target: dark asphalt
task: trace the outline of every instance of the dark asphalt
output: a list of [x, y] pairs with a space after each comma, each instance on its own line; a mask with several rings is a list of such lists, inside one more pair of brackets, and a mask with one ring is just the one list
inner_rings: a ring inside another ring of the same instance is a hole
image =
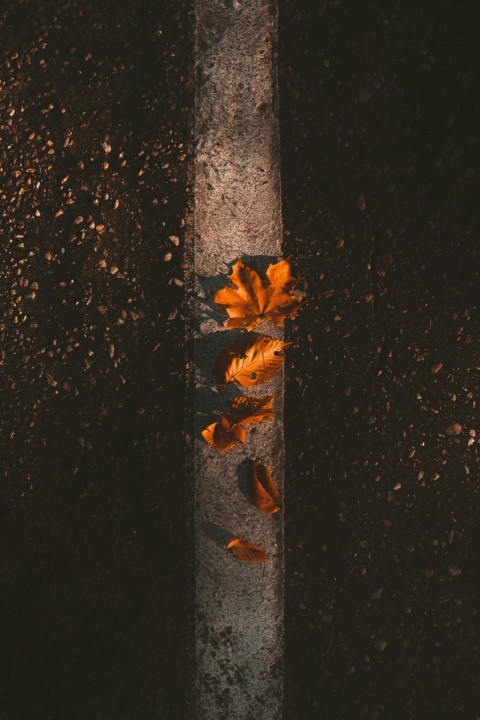
[[[286, 1], [280, 3], [280, 108], [285, 245], [303, 279], [308, 302], [291, 328], [286, 395], [287, 489], [285, 512], [287, 546], [285, 720], [425, 720], [473, 720], [480, 716], [479, 607], [480, 588], [479, 397], [480, 264], [478, 24], [473, 1]], [[4, 720], [126, 720], [192, 717], [193, 583], [192, 496], [185, 459], [190, 422], [185, 367], [185, 243], [190, 213], [193, 109], [193, 3], [143, 0], [100, 2], [9, 0], [1, 5], [0, 135], [1, 193], [0, 446], [0, 717]]]
[[280, 49], [282, 173], [286, 254], [291, 254], [304, 281], [309, 303], [289, 333], [296, 346], [290, 355], [286, 401], [287, 475], [286, 720], [332, 718], [379, 720], [474, 719], [480, 716], [480, 692], [476, 680], [480, 671], [479, 602], [480, 591], [479, 398], [480, 385], [478, 340], [480, 327], [479, 99], [478, 26], [474, 3], [439, 0], [423, 2], [287, 1], [281, 4]]
[[4, 720], [123, 720], [189, 717], [192, 671], [192, 573], [191, 497], [185, 474], [185, 337], [183, 268], [186, 227], [190, 204], [189, 160], [191, 156], [193, 99], [193, 20], [188, 3], [113, 0], [109, 2], [8, 0], [0, 10], [1, 72], [1, 287], [0, 407], [2, 476], [0, 506], [0, 717]]

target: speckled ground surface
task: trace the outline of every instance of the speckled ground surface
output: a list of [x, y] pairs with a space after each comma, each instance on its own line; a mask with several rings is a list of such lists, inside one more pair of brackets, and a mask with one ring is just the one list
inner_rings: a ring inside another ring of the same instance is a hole
[[0, 420], [1, 424], [0, 543], [0, 716], [4, 719], [123, 720], [186, 717], [191, 683], [193, 545], [184, 459], [185, 397], [183, 252], [190, 197], [187, 187], [193, 108], [193, 20], [190, 3], [139, 0], [110, 2], [13, 0], [2, 3], [0, 14], [1, 67], [0, 76], [1, 247], [0, 294]]
[[288, 372], [286, 411], [287, 464], [286, 475], [286, 719], [308, 718], [422, 720], [426, 718], [476, 718], [480, 716], [479, 663], [480, 532], [479, 443], [480, 218], [478, 209], [479, 91], [474, 2], [295, 2], [288, 0], [280, 8], [280, 47], [285, 249], [292, 254], [304, 278], [309, 301], [290, 338], [296, 342]]

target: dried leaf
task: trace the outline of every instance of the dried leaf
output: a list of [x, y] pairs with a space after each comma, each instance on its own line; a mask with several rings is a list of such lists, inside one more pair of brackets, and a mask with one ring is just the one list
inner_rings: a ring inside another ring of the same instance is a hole
[[244, 425], [256, 422], [260, 422], [265, 419], [271, 419], [273, 416], [273, 405], [274, 395], [257, 397], [238, 396], [230, 401], [231, 412], [228, 414], [232, 422], [239, 422]]
[[263, 464], [252, 459], [250, 462], [248, 473], [248, 485], [253, 501], [258, 508], [267, 514], [274, 514], [281, 509], [278, 503], [279, 497], [279, 492], [268, 468]]
[[217, 359], [214, 370], [219, 385], [223, 385], [233, 381], [244, 388], [268, 382], [275, 374], [283, 364], [285, 356], [279, 354], [292, 344], [275, 339], [266, 337], [260, 337], [244, 340], [233, 344], [221, 353]]
[[209, 445], [220, 451], [228, 451], [239, 443], [245, 442], [246, 438], [245, 425], [271, 418], [273, 414], [273, 396], [267, 396], [256, 398], [251, 398], [243, 396], [239, 396], [230, 401], [230, 412], [222, 414], [220, 420], [211, 424], [202, 431], [202, 436]]
[[237, 289], [227, 287], [217, 291], [214, 298], [216, 303], [227, 311], [230, 319], [226, 323], [226, 328], [244, 328], [248, 330], [252, 330], [260, 319], [266, 319], [278, 326], [282, 326], [285, 318], [296, 316], [302, 301], [292, 292], [298, 280], [292, 276], [289, 260], [283, 260], [275, 264], [270, 264], [265, 275], [260, 273], [239, 259], [233, 265], [232, 273], [229, 278]]
[[236, 444], [245, 442], [246, 438], [246, 432], [242, 425], [238, 424], [231, 424], [227, 416], [222, 415], [220, 421], [213, 423], [202, 431], [202, 435], [209, 445], [221, 451], [227, 451], [234, 447]]
[[269, 560], [268, 556], [262, 548], [248, 541], [237, 538], [229, 543], [225, 548], [232, 550], [232, 551], [238, 559], [244, 562], [253, 563], [265, 562]]

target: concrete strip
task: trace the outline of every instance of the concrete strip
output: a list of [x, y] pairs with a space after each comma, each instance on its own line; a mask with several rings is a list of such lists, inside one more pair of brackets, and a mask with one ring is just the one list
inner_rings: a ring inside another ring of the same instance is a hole
[[[269, 466], [282, 490], [284, 457], [283, 428], [283, 373], [279, 373], [274, 381], [246, 394], [255, 395], [275, 394], [275, 420], [257, 426], [245, 444], [226, 453], [216, 452], [202, 440], [200, 433], [225, 406], [226, 400], [242, 392], [229, 388], [222, 394], [216, 389], [211, 369], [216, 355], [239, 335], [223, 329], [224, 315], [214, 306], [212, 292], [227, 283], [226, 273], [237, 256], [254, 258], [262, 267], [281, 256], [281, 219], [275, 49], [277, 25], [276, 4], [268, 0], [196, 0], [196, 47], [197, 61], [194, 266], [196, 291], [194, 348], [195, 414], [194, 472], [195, 476], [196, 617], [196, 720], [281, 720], [283, 699], [283, 515], [266, 516], [252, 505], [245, 493], [246, 458], [255, 457]], [[235, 536], [245, 537], [265, 547], [272, 561], [261, 565], [245, 565], [224, 550], [227, 540]], [[264, 327], [265, 332], [280, 339], [283, 333]]]

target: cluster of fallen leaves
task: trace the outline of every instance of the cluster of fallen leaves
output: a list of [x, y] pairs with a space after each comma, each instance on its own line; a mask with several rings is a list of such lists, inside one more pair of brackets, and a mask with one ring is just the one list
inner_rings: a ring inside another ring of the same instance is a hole
[[[301, 299], [293, 292], [298, 280], [292, 276], [290, 263], [288, 259], [270, 265], [264, 274], [239, 259], [233, 265], [232, 274], [228, 277], [235, 287], [224, 287], [216, 293], [214, 299], [218, 306], [227, 311], [229, 318], [224, 327], [231, 329], [244, 329], [250, 333], [260, 321], [267, 321], [281, 327], [285, 318], [294, 317], [300, 308]], [[218, 385], [223, 387], [232, 382], [244, 389], [269, 382], [282, 366], [285, 358], [284, 351], [292, 344], [263, 335], [249, 336], [230, 345], [218, 357], [214, 366], [214, 373]], [[252, 397], [241, 395], [229, 401], [227, 410], [221, 414], [220, 418], [203, 430], [202, 434], [206, 442], [216, 450], [225, 452], [247, 441], [247, 425], [272, 419], [274, 396]], [[262, 511], [273, 515], [280, 510], [278, 489], [268, 467], [251, 458], [249, 465], [248, 486], [253, 503]], [[235, 538], [227, 546], [239, 560], [251, 563], [266, 562], [269, 558], [262, 548], [244, 539]]]

